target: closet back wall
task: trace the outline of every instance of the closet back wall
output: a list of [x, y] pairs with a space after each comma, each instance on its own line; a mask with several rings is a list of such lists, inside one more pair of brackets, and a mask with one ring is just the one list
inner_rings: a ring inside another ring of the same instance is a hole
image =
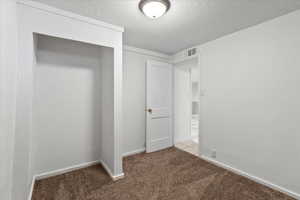
[[71, 166], [88, 162], [95, 161], [100, 159], [101, 147], [100, 143], [101, 133], [101, 93], [102, 89], [101, 78], [101, 47], [78, 42], [39, 35], [37, 42], [37, 49], [36, 53], [37, 59], [35, 74], [34, 118], [33, 152], [33, 166], [34, 174], [38, 174]]

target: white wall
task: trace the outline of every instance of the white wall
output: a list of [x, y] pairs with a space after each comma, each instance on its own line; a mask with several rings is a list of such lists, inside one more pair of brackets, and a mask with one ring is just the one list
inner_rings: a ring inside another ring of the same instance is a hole
[[299, 91], [300, 81], [300, 10], [293, 13], [219, 39], [200, 46], [201, 64], [201, 86], [206, 95], [201, 99], [201, 117], [202, 149], [205, 156], [211, 156], [212, 150], [217, 150], [217, 160], [231, 166], [297, 193], [300, 194], [300, 158], [299, 154], [300, 150], [300, 124], [300, 95]]
[[143, 50], [137, 51], [127, 50], [125, 48], [123, 56], [123, 65], [124, 69], [123, 84], [123, 125], [124, 131], [122, 136], [123, 144], [122, 148], [123, 154], [128, 154], [133, 153], [137, 151], [145, 149], [146, 137], [146, 117], [145, 113], [146, 101], [146, 61], [149, 59], [162, 61], [166, 61], [168, 60], [167, 56], [161, 57], [153, 55], [146, 54]]
[[[114, 58], [114, 54], [113, 49], [107, 48], [102, 48], [101, 55], [101, 71], [102, 75], [100, 84], [102, 84], [101, 101], [102, 101], [101, 106], [101, 159], [110, 169], [115, 170], [115, 166], [114, 159], [115, 149], [113, 145], [115, 136], [114, 133], [114, 89], [113, 91], [114, 85]], [[117, 171], [112, 171], [113, 174], [117, 174]]]
[[[5, 122], [5, 118], [4, 118], [6, 113], [3, 111], [5, 102], [4, 98], [0, 98], [0, 109], [1, 113], [0, 118], [1, 122], [0, 131], [0, 142], [1, 140], [0, 147], [0, 162], [2, 163], [6, 163], [8, 158], [6, 144], [8, 139], [8, 135], [9, 135], [3, 127], [3, 126]], [[4, 9], [5, 3], [4, 5], [4, 0], [1, 0], [0, 3], [0, 56], [0, 73], [1, 75], [5, 72], [4, 64], [5, 65], [4, 59], [5, 57], [4, 53], [6, 48], [2, 45], [5, 39], [4, 37], [6, 25], [4, 24], [5, 20]], [[8, 198], [9, 193], [7, 192], [9, 188], [8, 189], [7, 181], [9, 181], [9, 177], [7, 176], [8, 172], [9, 165], [5, 164], [1, 164], [0, 167], [0, 198], [3, 199]], [[1, 80], [0, 86], [1, 92], [1, 97], [3, 97], [5, 87], [5, 83], [2, 79], [4, 76], [2, 75], [0, 80]]]
[[[102, 107], [102, 96], [111, 98], [109, 103], [113, 105], [112, 95], [101, 95], [103, 87], [113, 92], [113, 85], [105, 85], [105, 81], [102, 82], [101, 62], [102, 58], [101, 54], [102, 48], [97, 46], [67, 40], [44, 36], [38, 36], [37, 49], [37, 62], [35, 71], [34, 112], [34, 134], [32, 140], [34, 174], [38, 174], [68, 167], [75, 165], [99, 160], [101, 155], [101, 140], [102, 126], [107, 127], [109, 122], [105, 121], [101, 122], [101, 119], [106, 119], [113, 111], [113, 106], [108, 107], [107, 104]], [[102, 66], [113, 69], [113, 63]], [[103, 109], [106, 109], [105, 116], [101, 117]], [[113, 82], [113, 75], [108, 80]], [[113, 119], [108, 118], [113, 122]]]
[[15, 0], [0, 0], [0, 199], [10, 200], [11, 198], [12, 181], [13, 153], [14, 126], [15, 106], [15, 83], [16, 77], [17, 55], [17, 36], [16, 9]]

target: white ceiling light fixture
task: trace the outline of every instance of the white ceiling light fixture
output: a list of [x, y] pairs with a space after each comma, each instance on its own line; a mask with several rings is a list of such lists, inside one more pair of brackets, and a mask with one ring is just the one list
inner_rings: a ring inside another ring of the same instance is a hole
[[156, 19], [162, 16], [170, 9], [170, 5], [171, 5], [169, 0], [141, 0], [139, 4], [139, 8], [143, 14], [152, 19]]

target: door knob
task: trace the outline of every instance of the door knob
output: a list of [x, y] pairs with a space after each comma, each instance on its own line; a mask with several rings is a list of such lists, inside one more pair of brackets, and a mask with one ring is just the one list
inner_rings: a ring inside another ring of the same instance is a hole
[[152, 113], [152, 109], [147, 109], [145, 110], [151, 114]]

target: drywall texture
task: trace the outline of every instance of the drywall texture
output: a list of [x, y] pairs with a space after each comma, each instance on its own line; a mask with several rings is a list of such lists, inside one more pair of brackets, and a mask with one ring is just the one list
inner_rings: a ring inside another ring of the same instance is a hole
[[206, 95], [201, 100], [201, 131], [203, 139], [202, 148], [204, 155], [211, 156], [214, 148], [217, 152], [217, 160], [294, 192], [300, 194], [300, 175], [299, 171], [300, 165], [300, 147], [299, 143], [300, 139], [300, 108], [299, 104], [300, 100], [299, 88], [300, 82], [300, 55], [300, 10], [293, 13], [219, 39], [200, 46], [201, 62], [201, 86]]
[[[79, 42], [38, 35], [37, 44], [37, 62], [35, 72], [34, 109], [32, 148], [33, 150], [33, 174], [38, 174], [68, 167], [88, 162], [99, 160], [102, 152], [107, 163], [113, 170], [113, 157], [113, 142], [113, 61], [104, 62], [104, 60], [113, 60], [113, 50], [106, 50], [106, 48]], [[108, 51], [109, 54], [102, 55], [102, 51]]]
[[0, 0], [0, 199], [10, 200], [11, 198], [12, 179], [13, 157], [14, 124], [15, 110], [15, 95], [16, 89], [15, 84], [16, 78], [17, 56], [17, 32], [16, 5], [14, 0]]
[[138, 53], [130, 51], [124, 50], [123, 59], [123, 66], [124, 70], [123, 81], [123, 125], [124, 131], [122, 137], [122, 152], [125, 154], [138, 151], [137, 150], [145, 149], [146, 139], [146, 113], [145, 115], [146, 99], [146, 61], [150, 59], [162, 61], [166, 61], [166, 59], [145, 55]]

